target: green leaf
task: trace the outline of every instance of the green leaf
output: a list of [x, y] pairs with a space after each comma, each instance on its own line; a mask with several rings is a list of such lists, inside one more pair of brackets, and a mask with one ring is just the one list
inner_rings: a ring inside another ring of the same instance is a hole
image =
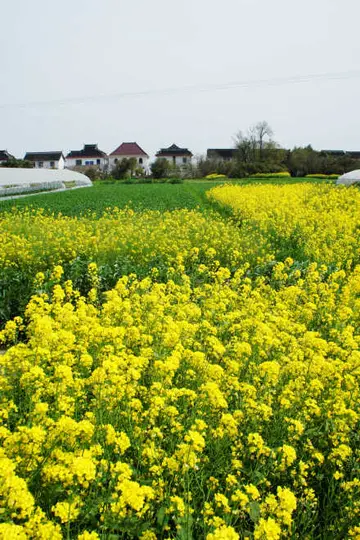
[[254, 501], [249, 504], [250, 510], [249, 514], [252, 521], [256, 523], [257, 522], [259, 521], [260, 517], [260, 505], [256, 502]]

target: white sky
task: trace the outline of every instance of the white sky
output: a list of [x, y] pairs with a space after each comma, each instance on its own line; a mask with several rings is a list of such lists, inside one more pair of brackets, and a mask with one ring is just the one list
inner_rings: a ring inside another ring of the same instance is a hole
[[[123, 141], [137, 141], [151, 156], [160, 148], [174, 143], [187, 147], [195, 153], [204, 153], [208, 147], [230, 147], [235, 132], [261, 120], [268, 120], [275, 133], [275, 139], [285, 147], [312, 143], [315, 148], [360, 150], [360, 41], [359, 32], [360, 0], [224, 0], [82, 0], [3, 0], [0, 25], [0, 45], [3, 53], [0, 68], [0, 146], [21, 158], [26, 151], [37, 151], [81, 149], [84, 143], [97, 143], [102, 150], [111, 152]], [[359, 69], [359, 76], [333, 80], [316, 80], [306, 83], [253, 86], [203, 92], [181, 91], [166, 95], [161, 90], [192, 85], [204, 86], [324, 73], [348, 72]], [[34, 102], [44, 102], [152, 90], [160, 92], [147, 95], [58, 104], [29, 106]], [[9, 104], [28, 104], [25, 108]]]

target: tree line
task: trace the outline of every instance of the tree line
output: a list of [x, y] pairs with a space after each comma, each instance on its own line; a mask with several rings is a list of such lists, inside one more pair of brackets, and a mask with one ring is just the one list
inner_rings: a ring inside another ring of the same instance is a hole
[[233, 158], [228, 160], [201, 158], [197, 164], [199, 175], [204, 176], [213, 173], [224, 174], [229, 177], [238, 178], [245, 177], [257, 173], [272, 173], [288, 171], [293, 177], [303, 177], [309, 174], [343, 174], [352, 170], [360, 169], [360, 159], [355, 159], [344, 152], [330, 153], [313, 149], [311, 145], [303, 147], [295, 147], [291, 150], [282, 148], [273, 138], [273, 130], [267, 122], [263, 121], [252, 126], [244, 133], [240, 130], [234, 138], [234, 145]]

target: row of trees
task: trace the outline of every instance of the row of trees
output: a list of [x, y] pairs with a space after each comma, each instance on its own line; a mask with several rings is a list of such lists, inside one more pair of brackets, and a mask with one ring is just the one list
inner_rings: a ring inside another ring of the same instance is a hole
[[0, 163], [0, 166], [10, 168], [32, 168], [34, 167], [34, 163], [28, 160], [17, 159], [15, 158]]
[[360, 168], [360, 160], [356, 160], [345, 154], [335, 155], [314, 150], [311, 145], [304, 147], [296, 147], [291, 150], [283, 149], [273, 138], [273, 131], [268, 122], [264, 121], [256, 124], [248, 129], [245, 134], [240, 130], [234, 138], [234, 158], [228, 161], [201, 158], [197, 165], [199, 176], [205, 176], [212, 173], [225, 174], [230, 177], [244, 177], [256, 173], [266, 173], [288, 171], [294, 176], [300, 177], [315, 173], [330, 174], [342, 174], [351, 170]]

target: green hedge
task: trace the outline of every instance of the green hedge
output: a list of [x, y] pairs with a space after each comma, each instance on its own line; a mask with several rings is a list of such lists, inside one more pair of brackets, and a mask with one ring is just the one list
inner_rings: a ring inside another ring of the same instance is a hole
[[340, 175], [336, 174], [331, 174], [329, 175], [318, 173], [314, 174], [310, 174], [306, 175], [306, 178], [325, 179], [338, 179]]
[[286, 171], [287, 172], [268, 173], [258, 173], [250, 175], [250, 178], [264, 178], [269, 179], [274, 178], [289, 178], [291, 177], [290, 173]]

